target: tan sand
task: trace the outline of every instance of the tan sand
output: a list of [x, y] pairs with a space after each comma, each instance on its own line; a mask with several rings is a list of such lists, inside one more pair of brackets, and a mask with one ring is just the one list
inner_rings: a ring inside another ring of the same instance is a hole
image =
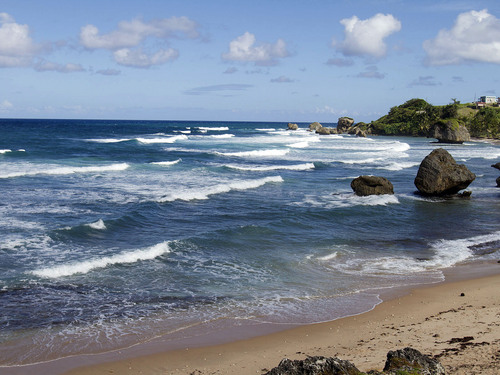
[[277, 366], [282, 358], [302, 359], [309, 355], [335, 356], [352, 362], [362, 371], [383, 368], [387, 351], [410, 346], [428, 355], [437, 356], [449, 374], [500, 374], [500, 274], [481, 278], [444, 283], [434, 286], [415, 289], [405, 296], [384, 302], [368, 313], [325, 323], [303, 326], [272, 334], [226, 344], [199, 348], [191, 348], [132, 358], [75, 369], [67, 373], [73, 375], [148, 374], [260, 374], [267, 369]]

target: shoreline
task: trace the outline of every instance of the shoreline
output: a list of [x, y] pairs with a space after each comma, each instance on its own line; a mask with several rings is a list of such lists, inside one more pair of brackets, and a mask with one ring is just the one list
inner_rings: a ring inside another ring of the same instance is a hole
[[[473, 357], [484, 358], [473, 350], [485, 351], [486, 341], [493, 354], [500, 351], [500, 328], [498, 312], [500, 308], [500, 264], [491, 262], [454, 267], [445, 271], [445, 281], [439, 283], [414, 286], [385, 291], [380, 294], [383, 301], [368, 312], [321, 323], [275, 327], [259, 327], [252, 337], [238, 335], [238, 330], [221, 333], [227, 337], [215, 337], [211, 335], [201, 338], [195, 346], [192, 340], [182, 349], [169, 350], [162, 347], [161, 342], [151, 342], [108, 353], [70, 357], [34, 365], [0, 368], [3, 375], [15, 375], [25, 373], [79, 375], [123, 373], [132, 374], [231, 374], [237, 372], [241, 374], [259, 374], [278, 365], [282, 358], [299, 359], [316, 355], [338, 357], [352, 362], [361, 370], [382, 369], [387, 351], [411, 346], [427, 355], [442, 355], [439, 359], [445, 367], [455, 366], [460, 346], [448, 343], [451, 339], [471, 336], [475, 338], [464, 349], [475, 352], [464, 362], [471, 362]], [[465, 329], [463, 334], [456, 330], [458, 324]], [[500, 355], [496, 355], [497, 366], [500, 366]], [[465, 315], [460, 324], [458, 315]]]

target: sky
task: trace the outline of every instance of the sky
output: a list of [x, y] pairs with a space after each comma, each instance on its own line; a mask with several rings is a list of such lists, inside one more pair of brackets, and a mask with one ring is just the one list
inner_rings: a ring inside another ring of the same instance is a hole
[[417, 1], [395, 0], [255, 0], [249, 1], [203, 0], [81, 0], [0, 0], [0, 118], [52, 118], [224, 121], [333, 122], [346, 115], [357, 121], [369, 122], [387, 114], [390, 108], [413, 98], [422, 98], [434, 105], [444, 105], [456, 100], [470, 102], [482, 95], [500, 95], [500, 0]]

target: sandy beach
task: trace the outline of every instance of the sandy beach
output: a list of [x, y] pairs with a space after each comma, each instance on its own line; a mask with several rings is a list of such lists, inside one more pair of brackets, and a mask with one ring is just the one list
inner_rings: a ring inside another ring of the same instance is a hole
[[492, 263], [479, 272], [490, 276], [477, 277], [478, 270], [456, 269], [444, 283], [416, 288], [397, 298], [385, 297], [386, 301], [367, 313], [330, 322], [303, 326], [271, 334], [225, 344], [164, 352], [136, 357], [128, 353], [110, 362], [84, 366], [68, 371], [67, 375], [111, 374], [259, 374], [278, 365], [282, 358], [302, 359], [308, 356], [335, 356], [353, 362], [360, 370], [383, 369], [387, 351], [410, 346], [428, 355], [438, 358], [449, 374], [498, 374], [500, 361], [500, 264]]

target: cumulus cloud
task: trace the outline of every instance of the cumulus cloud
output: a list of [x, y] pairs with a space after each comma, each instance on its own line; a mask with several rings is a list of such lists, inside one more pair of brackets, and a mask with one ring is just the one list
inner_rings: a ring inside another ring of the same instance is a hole
[[179, 55], [178, 51], [174, 49], [160, 50], [153, 54], [148, 55], [141, 50], [143, 49], [134, 49], [125, 48], [115, 51], [113, 54], [115, 61], [120, 65], [132, 67], [143, 68], [148, 68], [155, 65], [160, 65], [172, 60], [175, 60]]
[[33, 41], [30, 36], [30, 31], [28, 25], [17, 24], [14, 19], [7, 13], [0, 13], [0, 67], [12, 67], [29, 66], [32, 62], [34, 55], [38, 52], [39, 48]]
[[63, 73], [83, 72], [86, 70], [79, 64], [75, 64], [71, 63], [65, 64], [60, 64], [53, 62], [43, 60], [38, 62], [34, 65], [34, 69], [39, 72], [52, 71]]
[[345, 40], [338, 45], [333, 41], [334, 46], [346, 56], [371, 56], [379, 58], [384, 56], [387, 51], [387, 47], [383, 39], [394, 33], [400, 31], [402, 23], [390, 14], [383, 14], [379, 13], [374, 16], [365, 20], [361, 20], [356, 16], [349, 18], [343, 19], [339, 22], [345, 27]]
[[149, 37], [154, 37], [162, 39], [166, 39], [183, 34], [190, 38], [195, 38], [199, 36], [197, 29], [197, 24], [193, 21], [186, 17], [173, 17], [165, 19], [153, 20], [149, 22], [145, 22], [140, 19], [135, 19], [131, 21], [123, 21], [118, 24], [118, 28], [110, 33], [100, 35], [97, 27], [89, 24], [81, 28], [80, 35], [80, 43], [85, 47], [89, 49], [104, 49], [115, 50], [128, 47], [133, 47], [138, 45]]
[[283, 58], [289, 56], [289, 52], [287, 51], [286, 44], [282, 39], [278, 39], [275, 44], [265, 43], [256, 43], [256, 39], [254, 34], [246, 32], [244, 34], [231, 41], [229, 44], [229, 52], [222, 54], [223, 60], [247, 62], [253, 62], [260, 65], [268, 65], [275, 64], [277, 60], [275, 59]]
[[484, 62], [500, 64], [500, 20], [491, 14], [485, 9], [478, 11], [472, 11], [459, 14], [453, 26], [450, 30], [444, 29], [440, 31], [434, 39], [427, 40], [423, 43], [423, 47], [427, 54], [426, 62], [430, 65], [444, 65], [459, 64], [465, 62]]
[[94, 25], [87, 25], [81, 28], [80, 35], [80, 42], [86, 49], [104, 49], [113, 51], [113, 57], [118, 64], [125, 66], [140, 68], [148, 68], [152, 66], [164, 64], [175, 59], [179, 56], [179, 52], [173, 48], [161, 49], [155, 52], [147, 53], [143, 51], [143, 46], [148, 38], [155, 38], [165, 42], [173, 38], [184, 36], [190, 38], [195, 38], [199, 37], [198, 26], [195, 22], [186, 17], [172, 17], [165, 19], [159, 19], [146, 22], [140, 19], [135, 19], [131, 21], [123, 21], [119, 23], [117, 29], [106, 34], [100, 34], [99, 29]]

